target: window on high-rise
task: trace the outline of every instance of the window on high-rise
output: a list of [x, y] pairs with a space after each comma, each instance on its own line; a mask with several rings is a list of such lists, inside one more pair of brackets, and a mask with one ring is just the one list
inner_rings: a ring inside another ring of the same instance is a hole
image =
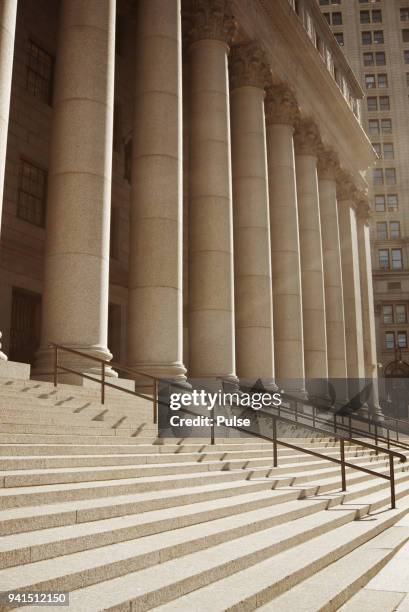
[[373, 31], [373, 43], [376, 44], [384, 44], [384, 35], [383, 30]]
[[390, 100], [389, 96], [380, 96], [379, 99], [379, 110], [383, 111], [387, 111], [390, 110]]
[[391, 239], [399, 239], [401, 236], [400, 226], [400, 222], [398, 221], [391, 221], [389, 224], [389, 235]]
[[340, 25], [342, 25], [343, 22], [342, 17], [342, 13], [340, 12], [333, 12], [331, 18], [331, 22], [333, 26]]
[[368, 52], [363, 54], [363, 60], [364, 66], [373, 66], [375, 62], [374, 61], [374, 54], [370, 52]]
[[383, 323], [386, 324], [393, 324], [394, 321], [393, 316], [393, 309], [392, 305], [383, 305], [382, 309], [383, 319]]
[[368, 45], [372, 44], [372, 32], [370, 31], [363, 31], [361, 34], [362, 45]]
[[335, 38], [337, 42], [340, 46], [344, 46], [344, 36], [343, 32], [336, 32], [338, 33], [334, 33]]
[[372, 145], [379, 158], [383, 157], [382, 156], [381, 144], [379, 143], [372, 143]]
[[377, 240], [387, 240], [388, 237], [387, 224], [386, 222], [379, 222], [376, 224], [376, 228], [377, 232], [376, 231]]
[[388, 86], [388, 79], [387, 74], [382, 73], [377, 75], [377, 82], [378, 88], [387, 88]]
[[371, 89], [376, 87], [376, 79], [374, 74], [366, 74], [365, 77], [365, 86], [367, 89]]
[[395, 185], [396, 183], [396, 169], [394, 168], [386, 168], [385, 170], [385, 174], [386, 184], [389, 185]]
[[409, 50], [405, 50], [404, 53], [403, 58], [404, 56], [404, 62], [405, 64], [409, 64]]
[[379, 126], [379, 120], [375, 119], [376, 120], [369, 120], [368, 125], [368, 130], [371, 135], [375, 135], [379, 134], [380, 131]]
[[386, 349], [390, 349], [390, 350], [395, 348], [395, 336], [394, 332], [386, 332], [385, 335], [385, 345]]
[[402, 324], [403, 323], [407, 323], [407, 308], [405, 304], [397, 304], [395, 307], [395, 315], [396, 323]]
[[387, 118], [383, 119], [381, 119], [381, 132], [384, 133], [391, 133], [392, 131], [392, 123], [391, 119]]
[[406, 331], [398, 331], [397, 334], [397, 343], [398, 347], [402, 348], [406, 348], [407, 346], [407, 335]]
[[396, 194], [388, 194], [387, 197], [387, 202], [388, 210], [390, 211], [394, 211], [398, 210], [399, 206], [398, 195]]
[[26, 89], [46, 104], [51, 105], [52, 101], [52, 97], [54, 64], [54, 58], [46, 51], [31, 40], [29, 40], [26, 69]]
[[399, 270], [403, 268], [402, 257], [402, 249], [391, 249], [391, 253], [392, 269], [396, 270], [400, 269]]
[[372, 112], [378, 110], [378, 98], [375, 96], [371, 96], [367, 97], [367, 107], [368, 111]]
[[360, 23], [370, 23], [370, 11], [368, 10], [361, 10], [360, 13]]
[[376, 168], [374, 169], [373, 170], [373, 181], [374, 185], [383, 185], [384, 183], [384, 176], [383, 169], [381, 168]]
[[406, 29], [402, 30], [402, 39], [405, 43], [409, 42], [409, 29]]
[[382, 269], [389, 269], [389, 250], [387, 249], [380, 249], [378, 252], [378, 256], [379, 268]]
[[47, 190], [47, 179], [48, 175], [47, 171], [21, 158], [20, 165], [17, 210], [17, 216], [22, 219], [30, 223], [41, 227], [45, 227], [45, 217]]
[[371, 11], [372, 23], [381, 23], [382, 21], [382, 11], [377, 9], [378, 10], [373, 10]]
[[394, 159], [394, 147], [393, 143], [384, 143], [383, 146], [383, 158], [386, 159]]
[[409, 7], [404, 7], [400, 8], [400, 20], [403, 21], [409, 21]]
[[378, 212], [384, 212], [385, 210], [385, 195], [375, 195], [375, 211]]

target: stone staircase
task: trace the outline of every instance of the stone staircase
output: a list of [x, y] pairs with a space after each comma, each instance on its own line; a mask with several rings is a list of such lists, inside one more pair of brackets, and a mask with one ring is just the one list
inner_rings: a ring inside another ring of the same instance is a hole
[[[398, 525], [409, 511], [409, 464], [396, 463], [397, 510], [390, 510], [389, 482], [348, 467], [347, 471], [348, 492], [340, 492], [340, 466], [292, 449], [279, 448], [279, 468], [272, 468], [272, 444], [256, 439], [223, 439], [212, 446], [198, 439], [157, 441], [150, 402], [113, 391], [101, 407], [97, 390], [62, 385], [55, 389], [51, 384], [2, 379], [0, 389], [0, 591], [70, 591], [70, 610], [89, 612], [100, 610], [130, 611], [155, 610], [199, 611], [246, 610], [299, 611], [335, 610], [349, 602], [409, 539], [409, 527]], [[371, 450], [346, 445], [347, 461], [388, 474], [388, 458]], [[297, 444], [339, 458], [339, 445], [331, 439], [297, 439]]]

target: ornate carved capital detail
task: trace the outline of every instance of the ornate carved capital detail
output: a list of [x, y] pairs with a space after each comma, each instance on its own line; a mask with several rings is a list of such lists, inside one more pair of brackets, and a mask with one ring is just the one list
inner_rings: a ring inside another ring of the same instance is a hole
[[237, 23], [234, 17], [231, 8], [230, 0], [192, 0], [190, 13], [191, 25], [189, 36], [191, 44], [201, 40], [218, 40], [230, 45], [235, 37], [237, 30]]
[[283, 83], [278, 84], [267, 87], [265, 103], [265, 112], [267, 125], [280, 124], [285, 124], [294, 126], [298, 119], [299, 115], [299, 109], [296, 98], [294, 94], [287, 84]]
[[320, 134], [318, 128], [314, 122], [308, 119], [301, 119], [296, 123], [295, 138], [294, 140], [295, 144], [296, 154], [307, 155], [318, 155], [321, 144]]
[[372, 215], [371, 208], [369, 201], [365, 193], [359, 192], [356, 194], [357, 218], [367, 224], [368, 224]]
[[355, 205], [355, 199], [357, 195], [357, 189], [354, 184], [351, 177], [346, 171], [340, 170], [337, 174], [336, 181], [337, 179], [337, 196], [339, 201], [346, 201], [351, 202]]
[[317, 168], [319, 177], [321, 179], [335, 180], [338, 172], [340, 168], [339, 164], [339, 160], [337, 155], [333, 149], [326, 147], [322, 146], [319, 150], [318, 155], [318, 164]]
[[262, 89], [266, 88], [271, 79], [271, 75], [264, 50], [255, 42], [250, 42], [232, 46], [229, 57], [230, 79], [232, 89], [245, 86], [253, 86]]

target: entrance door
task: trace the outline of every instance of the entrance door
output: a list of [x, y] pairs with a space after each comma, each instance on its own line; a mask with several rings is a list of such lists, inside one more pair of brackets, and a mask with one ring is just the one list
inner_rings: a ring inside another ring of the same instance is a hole
[[13, 288], [12, 299], [11, 327], [10, 348], [9, 355], [11, 360], [21, 362], [33, 364], [36, 351], [38, 350], [40, 342], [41, 322], [41, 295], [21, 289]]

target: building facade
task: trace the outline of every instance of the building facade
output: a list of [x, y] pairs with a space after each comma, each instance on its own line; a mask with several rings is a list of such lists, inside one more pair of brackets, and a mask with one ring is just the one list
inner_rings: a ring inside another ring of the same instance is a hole
[[[52, 368], [51, 342], [80, 348], [91, 356], [107, 358], [150, 374], [181, 380], [187, 375], [197, 377], [284, 379], [377, 377], [369, 236], [369, 204], [365, 174], [375, 155], [361, 124], [362, 90], [315, 0], [191, 0], [133, 0], [0, 0], [0, 58], [1, 95], [0, 185], [5, 175], [0, 250], [0, 315], [3, 349], [11, 360], [31, 362], [33, 376], [46, 377]], [[71, 355], [64, 357], [66, 366], [92, 372], [94, 363]]]
[[320, 0], [321, 8], [367, 95], [362, 114], [363, 124], [378, 156], [370, 181], [370, 196], [374, 212], [371, 223], [373, 275], [379, 375], [387, 377], [409, 376], [409, 347], [408, 343], [409, 325], [408, 313], [409, 303], [409, 255], [407, 238], [409, 231], [409, 128], [407, 119], [409, 110], [409, 2], [402, 0]]

